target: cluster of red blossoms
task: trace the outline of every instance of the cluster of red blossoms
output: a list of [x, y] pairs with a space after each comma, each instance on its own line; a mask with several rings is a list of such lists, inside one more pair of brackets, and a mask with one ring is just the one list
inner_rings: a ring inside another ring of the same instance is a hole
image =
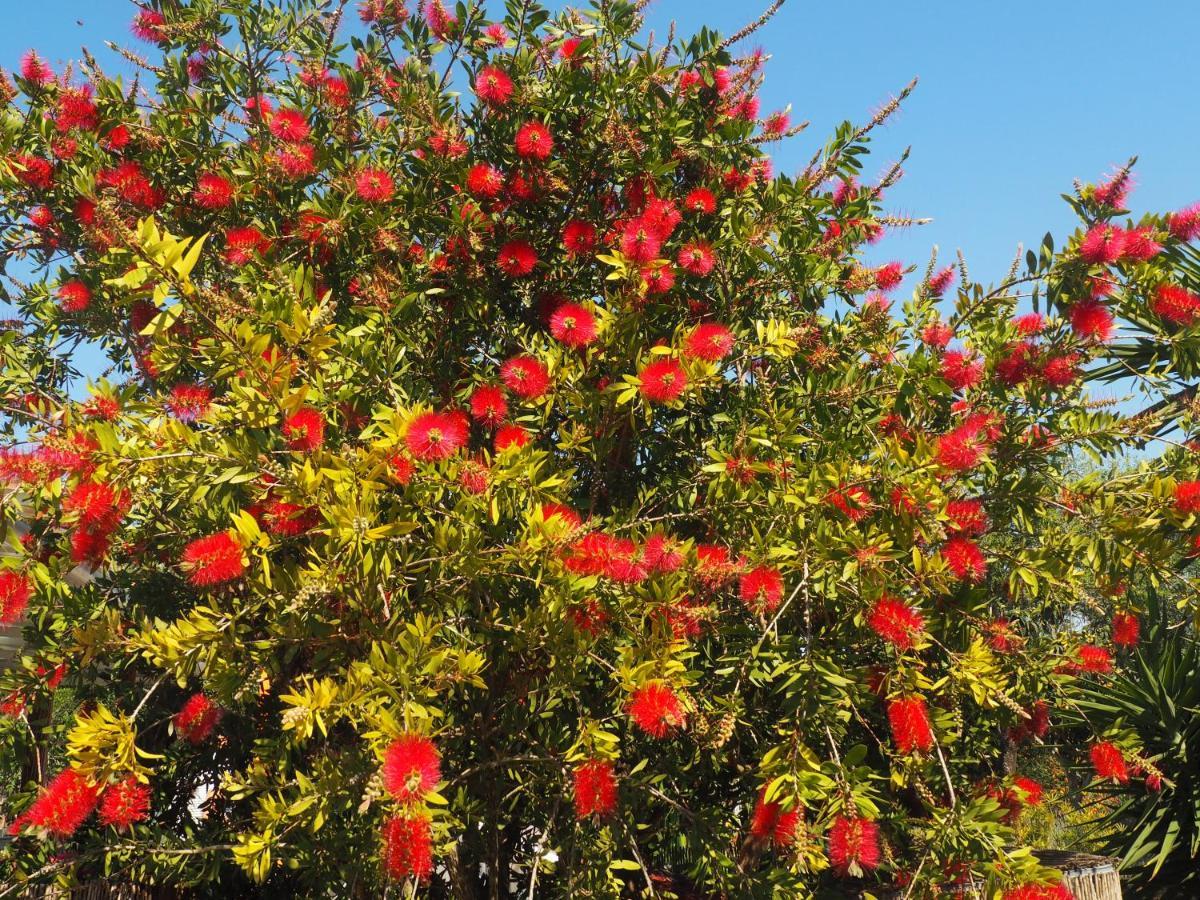
[[131, 776], [106, 787], [94, 784], [76, 769], [66, 768], [56, 776], [27, 810], [13, 821], [9, 828], [9, 834], [19, 834], [27, 828], [42, 829], [57, 837], [70, 837], [99, 806], [98, 815], [101, 823], [123, 829], [148, 818], [150, 806], [150, 788]]

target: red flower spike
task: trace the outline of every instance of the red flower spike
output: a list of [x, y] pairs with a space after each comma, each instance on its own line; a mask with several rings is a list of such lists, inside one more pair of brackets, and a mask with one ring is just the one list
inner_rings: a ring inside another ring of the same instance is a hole
[[382, 831], [383, 852], [382, 857], [384, 868], [389, 877], [398, 880], [412, 877], [422, 881], [433, 873], [432, 842], [431, 824], [427, 818], [417, 813], [392, 817], [384, 823]]
[[569, 347], [582, 348], [595, 341], [598, 335], [598, 331], [595, 318], [589, 310], [579, 304], [567, 303], [557, 308], [550, 318], [550, 330], [553, 337]]
[[9, 624], [18, 620], [23, 614], [32, 595], [32, 584], [24, 575], [10, 569], [0, 569], [0, 623]]
[[902, 651], [911, 649], [917, 639], [924, 631], [925, 622], [920, 613], [899, 599], [885, 595], [877, 601], [867, 619], [867, 624], [878, 636]]
[[874, 821], [856, 816], [839, 815], [834, 821], [828, 835], [828, 855], [831, 866], [839, 875], [859, 877], [879, 866], [880, 852], [878, 826]]
[[668, 404], [678, 399], [687, 387], [688, 381], [686, 372], [677, 360], [661, 357], [646, 365], [639, 374], [641, 395], [651, 404]]
[[713, 323], [705, 323], [697, 326], [685, 340], [683, 350], [684, 356], [690, 359], [698, 359], [707, 362], [716, 362], [728, 356], [733, 350], [735, 339], [732, 331], [724, 325]]
[[591, 759], [575, 767], [573, 774], [574, 802], [577, 818], [581, 820], [594, 816], [602, 818], [611, 814], [616, 810], [617, 796], [617, 787], [613, 764], [607, 760]]
[[1129, 648], [1138, 645], [1140, 634], [1140, 622], [1137, 616], [1133, 613], [1117, 611], [1112, 616], [1112, 640], [1115, 645]]
[[311, 407], [302, 407], [285, 419], [282, 429], [289, 450], [297, 452], [308, 452], [319, 448], [324, 444], [325, 419], [319, 411]]
[[144, 821], [148, 818], [151, 792], [149, 786], [141, 784], [136, 777], [131, 775], [116, 784], [109, 786], [101, 796], [98, 811], [98, 818], [102, 824], [114, 826], [120, 830], [126, 830], [134, 823]]
[[900, 754], [908, 755], [917, 752], [928, 752], [933, 748], [934, 739], [924, 699], [918, 696], [912, 696], [893, 700], [888, 705], [888, 717], [894, 741]]
[[1093, 744], [1089, 751], [1092, 763], [1098, 778], [1111, 780], [1124, 784], [1129, 781], [1129, 771], [1122, 752], [1115, 744], [1105, 741], [1100, 741]]
[[176, 735], [190, 743], [198, 745], [208, 739], [222, 716], [222, 710], [218, 707], [202, 692], [198, 692], [189, 698], [173, 719]]
[[782, 575], [776, 568], [761, 566], [751, 570], [742, 577], [739, 588], [740, 597], [751, 610], [761, 615], [772, 613], [778, 608], [783, 596], [783, 582]]
[[970, 539], [962, 535], [954, 535], [943, 546], [941, 555], [957, 579], [962, 581], [975, 582], [981, 581], [987, 570], [986, 560], [980, 548]]
[[503, 423], [508, 413], [508, 406], [503, 389], [495, 385], [480, 385], [472, 394], [469, 402], [472, 418], [484, 425], [494, 427]]
[[384, 786], [390, 794], [402, 803], [409, 804], [420, 802], [426, 794], [434, 790], [441, 779], [440, 756], [433, 743], [426, 737], [414, 734], [405, 734], [393, 741], [387, 749], [381, 771]]
[[26, 826], [44, 829], [57, 837], [69, 837], [82, 825], [95, 808], [99, 799], [99, 788], [91, 783], [86, 777], [74, 769], [68, 768], [59, 773], [25, 812], [14, 820], [9, 829], [9, 834], [18, 834]]
[[519, 156], [529, 159], [543, 161], [550, 157], [554, 147], [554, 141], [549, 129], [543, 124], [539, 122], [531, 122], [525, 124], [518, 130], [515, 141], [515, 147]]
[[686, 719], [681, 702], [671, 687], [664, 681], [650, 681], [632, 693], [626, 705], [626, 711], [635, 724], [644, 732], [654, 738], [665, 738], [672, 730], [683, 725]]
[[489, 106], [500, 107], [507, 105], [512, 96], [514, 89], [513, 82], [504, 71], [495, 66], [486, 66], [477, 73], [475, 81], [475, 92], [480, 101]]
[[411, 422], [405, 435], [405, 442], [408, 449], [416, 459], [425, 462], [434, 462], [447, 459], [455, 454], [467, 441], [468, 435], [466, 426], [460, 417], [449, 413], [430, 412], [419, 415]]
[[501, 366], [500, 377], [507, 388], [516, 396], [528, 400], [536, 399], [544, 395], [550, 386], [550, 375], [544, 364], [533, 356], [525, 355], [511, 358]]
[[240, 578], [244, 574], [246, 567], [243, 557], [243, 548], [231, 531], [227, 531], [198, 539], [187, 545], [182, 556], [182, 567], [190, 573], [189, 579], [194, 586], [203, 587], [219, 584]]
[[752, 815], [749, 829], [751, 838], [760, 843], [768, 843], [781, 848], [791, 847], [796, 841], [798, 828], [801, 818], [800, 808], [784, 809], [781, 801], [765, 801], [766, 787], [760, 790]]

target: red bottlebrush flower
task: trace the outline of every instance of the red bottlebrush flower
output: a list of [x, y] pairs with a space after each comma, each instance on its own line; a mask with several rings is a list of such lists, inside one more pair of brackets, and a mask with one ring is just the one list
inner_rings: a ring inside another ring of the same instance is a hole
[[948, 324], [940, 322], [934, 322], [922, 329], [921, 338], [922, 342], [931, 347], [938, 349], [944, 349], [952, 339], [954, 335], [952, 327]]
[[[30, 224], [35, 230], [44, 231], [50, 229], [55, 223], [55, 218], [53, 213], [48, 206], [40, 205], [30, 210], [29, 215]], [[57, 238], [51, 235], [48, 240], [56, 242]]]
[[58, 837], [68, 837], [76, 831], [94, 810], [99, 799], [99, 788], [91, 783], [86, 777], [74, 769], [68, 768], [59, 773], [27, 810], [13, 822], [9, 829], [10, 834], [17, 834], [26, 826], [44, 829]]
[[287, 442], [288, 449], [297, 452], [308, 452], [319, 448], [324, 444], [325, 419], [319, 411], [311, 407], [302, 407], [285, 419], [281, 430]]
[[671, 686], [662, 681], [655, 680], [648, 682], [634, 691], [627, 702], [626, 711], [636, 725], [649, 735], [656, 738], [664, 738], [675, 728], [683, 725], [686, 717], [681, 702]]
[[573, 772], [574, 802], [577, 818], [582, 820], [592, 816], [605, 817], [615, 811], [617, 799], [617, 787], [613, 764], [607, 760], [590, 759], [576, 767]]
[[648, 263], [658, 258], [661, 247], [661, 240], [654, 225], [644, 215], [629, 223], [623, 231], [621, 241], [621, 253], [634, 262], [640, 264]]
[[633, 584], [644, 580], [649, 573], [642, 561], [639, 551], [633, 540], [610, 538], [609, 547], [603, 570], [605, 576], [620, 583]]
[[980, 382], [983, 372], [983, 362], [979, 358], [960, 351], [948, 351], [943, 356], [941, 368], [941, 375], [954, 390], [964, 390], [974, 387]]
[[677, 360], [667, 358], [658, 358], [645, 366], [639, 374], [641, 384], [639, 389], [643, 397], [651, 404], [665, 404], [673, 402], [680, 397], [687, 386], [688, 380], [686, 372]]
[[226, 531], [198, 539], [188, 544], [182, 555], [182, 567], [190, 573], [190, 580], [193, 585], [200, 587], [215, 585], [240, 578], [247, 568], [243, 558], [243, 548], [231, 531]]
[[955, 535], [947, 540], [942, 549], [942, 556], [957, 579], [975, 582], [980, 581], [986, 573], [987, 567], [983, 553], [973, 541], [963, 535]]
[[315, 157], [316, 151], [312, 144], [301, 143], [284, 146], [270, 157], [271, 162], [280, 170], [284, 177], [292, 181], [298, 181], [313, 175], [316, 171]]
[[766, 566], [759, 566], [746, 573], [740, 581], [739, 594], [744, 603], [754, 612], [761, 614], [774, 612], [778, 608], [783, 596], [783, 578], [779, 570]]
[[91, 397], [83, 407], [83, 414], [86, 418], [107, 421], [113, 421], [118, 417], [121, 408], [118, 402], [112, 397], [100, 395]]
[[100, 798], [98, 817], [101, 823], [125, 830], [135, 823], [146, 820], [149, 816], [150, 794], [150, 786], [139, 783], [136, 777], [131, 775], [106, 789]]
[[900, 284], [904, 276], [903, 264], [899, 262], [891, 262], [875, 270], [874, 275], [875, 286], [880, 290], [886, 292], [892, 290]]
[[700, 277], [707, 276], [713, 269], [715, 265], [715, 258], [710, 246], [706, 242], [699, 241], [686, 244], [680, 249], [677, 259], [680, 268], [693, 275]]
[[641, 278], [645, 282], [647, 294], [663, 294], [667, 292], [675, 285], [675, 275], [673, 267], [669, 264], [659, 265], [642, 267], [640, 271]]
[[53, 164], [44, 158], [23, 154], [13, 157], [12, 161], [15, 165], [15, 174], [18, 179], [29, 186], [43, 190], [50, 190], [53, 186]]
[[429, 819], [417, 813], [392, 817], [384, 823], [382, 831], [383, 852], [382, 859], [385, 870], [389, 877], [398, 880], [411, 877], [421, 880], [428, 878], [433, 872], [432, 835]]
[[726, 326], [715, 323], [702, 323], [695, 328], [684, 342], [683, 353], [687, 358], [698, 359], [708, 362], [716, 362], [728, 356], [732, 351], [735, 341], [734, 333]]
[[477, 73], [475, 83], [475, 92], [480, 101], [489, 106], [500, 107], [507, 105], [514, 91], [513, 82], [505, 72], [496, 66], [486, 66]]
[[673, 538], [660, 534], [654, 534], [648, 538], [643, 548], [642, 559], [644, 564], [652, 571], [660, 573], [667, 573], [676, 571], [683, 565], [684, 557], [679, 548], [678, 542]]
[[499, 196], [504, 189], [505, 181], [503, 173], [493, 166], [481, 163], [473, 166], [468, 171], [466, 182], [467, 189], [473, 196], [483, 199], [491, 199]]
[[1069, 316], [1072, 329], [1080, 339], [1093, 342], [1105, 342], [1111, 338], [1114, 330], [1114, 317], [1107, 307], [1098, 299], [1089, 298], [1077, 302], [1070, 307]]
[[117, 527], [128, 503], [128, 496], [121, 494], [110, 485], [102, 483], [82, 482], [63, 500], [63, 510], [77, 522], [81, 527], [98, 532], [110, 532]]
[[996, 651], [1002, 653], [1009, 653], [1022, 643], [1019, 637], [1012, 628], [1010, 621], [1006, 618], [997, 618], [988, 624], [987, 629], [989, 636], [989, 644]]
[[498, 453], [513, 449], [520, 449], [525, 447], [531, 442], [531, 435], [519, 425], [509, 424], [500, 427], [497, 431], [494, 438], [494, 449]]
[[97, 564], [103, 561], [108, 552], [110, 541], [107, 533], [84, 528], [80, 528], [73, 532], [71, 538], [71, 556], [73, 561], [80, 564]]
[[518, 155], [528, 159], [545, 160], [550, 156], [554, 147], [554, 142], [550, 130], [543, 124], [539, 122], [530, 122], [521, 126], [516, 135], [515, 146]]
[[888, 717], [894, 741], [900, 754], [908, 755], [917, 752], [929, 752], [935, 743], [928, 716], [928, 712], [924, 699], [918, 696], [911, 696], [892, 700], [888, 705]]
[[946, 513], [951, 522], [951, 526], [956, 532], [970, 536], [983, 534], [989, 526], [989, 520], [980, 501], [974, 499], [950, 500], [946, 507]]
[[1126, 243], [1126, 232], [1118, 226], [1099, 224], [1092, 227], [1081, 241], [1079, 251], [1083, 260], [1094, 265], [1116, 263], [1124, 254]]
[[716, 199], [712, 192], [705, 188], [696, 188], [688, 193], [684, 201], [684, 208], [690, 211], [703, 214], [712, 214], [716, 209]]
[[54, 81], [55, 75], [48, 63], [41, 59], [35, 51], [31, 49], [21, 56], [20, 69], [21, 77], [35, 86], [43, 87], [48, 85]]
[[571, 220], [564, 226], [563, 235], [563, 244], [569, 256], [582, 256], [591, 254], [595, 249], [597, 241], [597, 229], [589, 223], [579, 220]]
[[222, 710], [217, 706], [201, 691], [190, 697], [174, 717], [174, 725], [176, 733], [180, 738], [197, 745], [207, 740], [218, 723], [222, 715]]
[[1194, 204], [1169, 216], [1168, 227], [1173, 237], [1182, 242], [1188, 242], [1200, 236], [1200, 204]]
[[224, 254], [226, 261], [233, 265], [244, 265], [252, 261], [257, 256], [264, 256], [271, 249], [272, 243], [261, 230], [253, 226], [248, 226], [228, 229], [225, 234], [227, 247]]
[[793, 808], [785, 811], [780, 801], [765, 801], [766, 787], [759, 792], [755, 807], [752, 813], [749, 832], [752, 839], [761, 843], [768, 843], [784, 848], [792, 846], [796, 840], [796, 833], [801, 817], [800, 808]]
[[925, 620], [918, 611], [897, 598], [885, 595], [877, 601], [867, 619], [867, 624], [879, 637], [895, 646], [898, 650], [905, 651], [914, 646], [915, 640], [924, 632]]
[[858, 877], [878, 867], [880, 857], [878, 825], [873, 821], [862, 817], [839, 815], [834, 821], [828, 836], [828, 854], [831, 865], [838, 874]]
[[1062, 884], [1055, 885], [1027, 884], [1007, 891], [1002, 895], [1002, 900], [1075, 900], [1074, 894]]
[[235, 190], [234, 185], [229, 180], [215, 173], [204, 173], [199, 178], [193, 196], [197, 204], [206, 209], [222, 209], [228, 207], [232, 202]]
[[762, 126], [764, 134], [771, 137], [780, 137], [786, 133], [790, 125], [790, 118], [786, 112], [781, 111], [777, 111], [770, 114], [764, 121]]
[[476, 459], [469, 459], [462, 462], [459, 468], [458, 477], [458, 483], [465, 491], [471, 494], [481, 494], [487, 490], [490, 478], [490, 471], [486, 464]]
[[144, 41], [155, 43], [163, 40], [165, 36], [164, 28], [166, 21], [162, 13], [151, 9], [145, 9], [138, 12], [131, 25], [131, 31], [135, 36]]
[[160, 206], [165, 198], [164, 193], [153, 186], [139, 164], [133, 161], [124, 161], [114, 168], [98, 172], [96, 178], [97, 186], [113, 188], [123, 201], [144, 209], [153, 210]]
[[549, 502], [541, 505], [539, 509], [543, 523], [548, 523], [552, 520], [556, 520], [564, 525], [567, 531], [572, 531], [579, 527], [582, 521], [580, 515], [573, 509], [563, 504]]
[[1035, 371], [1038, 363], [1039, 349], [1035, 344], [1028, 341], [1008, 345], [1005, 356], [997, 360], [994, 366], [995, 375], [1003, 383], [1008, 386], [1016, 386], [1028, 380]]
[[400, 803], [409, 804], [419, 802], [426, 794], [435, 789], [441, 778], [440, 756], [434, 744], [426, 737], [415, 734], [405, 734], [394, 740], [387, 749], [381, 771], [384, 786]]
[[1013, 325], [1018, 333], [1023, 337], [1028, 337], [1040, 334], [1046, 328], [1046, 318], [1040, 313], [1029, 313], [1013, 318]]
[[72, 313], [82, 312], [90, 305], [92, 298], [91, 291], [85, 283], [76, 279], [62, 284], [56, 292], [58, 297], [61, 309], [65, 312]]
[[54, 121], [58, 132], [65, 133], [73, 130], [92, 131], [98, 126], [98, 111], [92, 97], [92, 89], [90, 85], [83, 86], [63, 89], [56, 100], [54, 116]]
[[580, 304], [566, 303], [557, 308], [550, 318], [550, 330], [553, 337], [569, 347], [581, 348], [595, 341], [598, 335], [596, 320], [592, 313]]
[[175, 417], [184, 422], [191, 422], [203, 417], [208, 411], [211, 401], [211, 390], [205, 386], [190, 384], [178, 385], [172, 389], [167, 405]]
[[1161, 318], [1178, 326], [1187, 327], [1195, 324], [1200, 318], [1200, 297], [1177, 285], [1161, 285], [1150, 302], [1150, 309]]
[[0, 569], [0, 623], [9, 624], [18, 620], [27, 608], [32, 592], [32, 585], [24, 575], [9, 569]]
[[614, 549], [615, 539], [611, 536], [602, 532], [592, 532], [575, 541], [564, 556], [563, 562], [568, 571], [578, 575], [599, 575], [605, 572]]
[[472, 417], [479, 423], [493, 427], [500, 425], [508, 415], [508, 405], [502, 388], [495, 385], [481, 385], [472, 394], [469, 402]]
[[737, 568], [730, 559], [728, 549], [715, 545], [698, 545], [696, 549], [697, 565], [697, 577], [706, 585], [710, 587], [717, 587], [728, 581], [733, 575]]
[[1084, 644], [1079, 647], [1077, 652], [1079, 661], [1078, 666], [1079, 671], [1088, 673], [1105, 674], [1112, 671], [1113, 664], [1111, 654], [1103, 648], [1094, 645]]
[[1184, 516], [1200, 512], [1200, 481], [1179, 482], [1174, 491], [1174, 498], [1177, 511]]
[[450, 413], [429, 412], [417, 416], [410, 424], [405, 435], [405, 441], [408, 449], [417, 460], [431, 462], [448, 459], [466, 444], [468, 437], [467, 428], [461, 417]]
[[270, 117], [268, 124], [269, 130], [276, 138], [287, 143], [296, 144], [303, 143], [309, 137], [311, 130], [306, 116], [298, 110], [292, 109], [281, 109]]
[[930, 277], [926, 284], [926, 288], [929, 294], [934, 297], [941, 297], [953, 282], [957, 269], [953, 266], [946, 266]]
[[535, 399], [544, 395], [549, 388], [551, 381], [549, 373], [544, 364], [533, 356], [521, 355], [507, 360], [500, 368], [500, 378], [512, 393], [523, 399]]
[[401, 454], [395, 454], [388, 459], [388, 465], [392, 476], [402, 485], [406, 485], [410, 483], [412, 477], [415, 472], [415, 464], [409, 459]]
[[1043, 363], [1040, 373], [1042, 379], [1049, 388], [1060, 389], [1069, 385], [1077, 379], [1079, 374], [1078, 367], [1079, 357], [1075, 354], [1064, 355], [1051, 357]]
[[976, 424], [971, 422], [966, 422], [947, 434], [940, 437], [937, 442], [936, 449], [938, 461], [943, 467], [955, 471], [964, 471], [978, 465], [989, 449], [989, 442]]
[[362, 0], [359, 7], [359, 18], [365, 24], [377, 23], [392, 28], [396, 28], [404, 24], [410, 16], [403, 0]]
[[1128, 195], [1133, 185], [1133, 180], [1128, 170], [1119, 170], [1105, 181], [1092, 188], [1091, 195], [1093, 200], [1101, 206], [1111, 207], [1118, 210], [1126, 207]]
[[869, 516], [874, 506], [873, 500], [869, 492], [862, 486], [854, 485], [847, 487], [841, 487], [829, 493], [826, 498], [827, 502], [836, 508], [852, 522], [859, 522]]
[[384, 169], [368, 167], [359, 171], [355, 177], [355, 188], [358, 197], [367, 203], [383, 203], [393, 198], [395, 186], [392, 178]]
[[1098, 741], [1092, 745], [1089, 752], [1094, 769], [1098, 778], [1105, 779], [1110, 779], [1123, 784], [1127, 783], [1129, 779], [1129, 772], [1122, 751], [1113, 743], [1105, 741]]
[[501, 270], [507, 275], [514, 278], [527, 276], [533, 271], [538, 259], [535, 249], [528, 241], [518, 239], [508, 242], [500, 249], [497, 259], [497, 263]]
[[1134, 228], [1126, 233], [1122, 256], [1122, 260], [1139, 261], [1146, 261], [1152, 258], [1162, 251], [1162, 245], [1155, 240], [1153, 230], [1148, 226]]
[[1043, 801], [1044, 788], [1041, 784], [1027, 777], [1019, 776], [1013, 780], [1014, 787], [1020, 792], [1023, 805], [1033, 807], [1040, 806]]
[[1112, 640], [1116, 646], [1133, 647], [1138, 644], [1140, 636], [1140, 620], [1135, 614], [1127, 612], [1115, 612], [1112, 618]]

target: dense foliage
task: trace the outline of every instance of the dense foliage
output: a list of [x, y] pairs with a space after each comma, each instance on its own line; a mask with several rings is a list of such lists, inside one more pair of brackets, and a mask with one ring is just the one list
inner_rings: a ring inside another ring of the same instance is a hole
[[[1060, 249], [1050, 239], [993, 289], [971, 282], [965, 266], [865, 265], [861, 247], [905, 223], [881, 207], [899, 168], [859, 183], [870, 132], [896, 104], [862, 127], [844, 124], [798, 176], [773, 176], [766, 149], [800, 130], [757, 107], [762, 58], [712, 34], [643, 47], [639, 7], [617, 0], [551, 15], [532, 0], [511, 0], [497, 22], [475, 5], [365, 0], [365, 37], [344, 38], [346, 1], [166, 0], [138, 12], [135, 33], [161, 52], [130, 86], [87, 62], [58, 74], [32, 53], [3, 84], [1, 195], [6, 291], [19, 313], [2, 334], [6, 517], [26, 530], [0, 574], [3, 619], [24, 622], [25, 655], [0, 681], [2, 738], [25, 778], [10, 804], [12, 878], [136, 881], [283, 895], [374, 896], [395, 881], [437, 896], [800, 896], [902, 888], [913, 898], [974, 876], [1015, 898], [1050, 896], [1054, 878], [1017, 842], [1014, 821], [1043, 789], [1011, 766], [1017, 744], [1043, 740], [1081, 684], [1105, 686], [1116, 643], [1135, 641], [1139, 609], [1097, 631], [1078, 612], [1129, 575], [1194, 596], [1186, 565], [1200, 500], [1196, 461], [1184, 445], [1200, 360], [1200, 210], [1127, 220], [1128, 169], [1068, 196], [1082, 224]], [[1135, 762], [1166, 781], [1170, 764], [1124, 721], [1077, 748], [1106, 779]], [[1131, 417], [1089, 399], [1088, 385], [1116, 379], [1151, 398]], [[80, 343], [102, 346], [112, 367], [72, 401]], [[1132, 471], [1092, 465], [1170, 431]], [[75, 704], [64, 726], [50, 715], [60, 684]]]

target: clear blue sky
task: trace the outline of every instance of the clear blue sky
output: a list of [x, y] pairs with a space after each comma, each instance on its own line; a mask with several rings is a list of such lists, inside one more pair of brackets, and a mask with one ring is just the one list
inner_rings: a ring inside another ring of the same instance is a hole
[[[1195, 63], [1195, 42], [1200, 30], [1200, 2], [1175, 0], [1140, 5], [1112, 0], [986, 3], [934, 0], [908, 3], [862, 0], [855, 5], [789, 0], [771, 22], [746, 43], [772, 54], [761, 101], [764, 113], [791, 104], [793, 121], [811, 120], [808, 132], [775, 149], [776, 164], [783, 171], [797, 171], [841, 119], [861, 120], [915, 75], [922, 81], [902, 112], [878, 135], [870, 166], [882, 169], [910, 143], [913, 148], [904, 179], [886, 198], [893, 212], [934, 218], [934, 223], [887, 239], [872, 251], [878, 258], [923, 264], [933, 243], [947, 255], [962, 247], [975, 278], [1001, 278], [1019, 241], [1036, 245], [1047, 229], [1061, 237], [1071, 225], [1070, 211], [1059, 197], [1075, 178], [1094, 180], [1135, 153], [1140, 157], [1133, 209], [1165, 210], [1200, 200], [1200, 72]], [[127, 31], [133, 8], [123, 0], [59, 0], [23, 7], [13, 1], [0, 36], [0, 65], [12, 69], [23, 51], [34, 46], [56, 63], [75, 57], [83, 43], [112, 71], [123, 66], [103, 44], [105, 37], [135, 43]], [[648, 10], [648, 25], [662, 37], [674, 18], [682, 35], [706, 25], [728, 35], [759, 13], [769, 0], [655, 0]]]

